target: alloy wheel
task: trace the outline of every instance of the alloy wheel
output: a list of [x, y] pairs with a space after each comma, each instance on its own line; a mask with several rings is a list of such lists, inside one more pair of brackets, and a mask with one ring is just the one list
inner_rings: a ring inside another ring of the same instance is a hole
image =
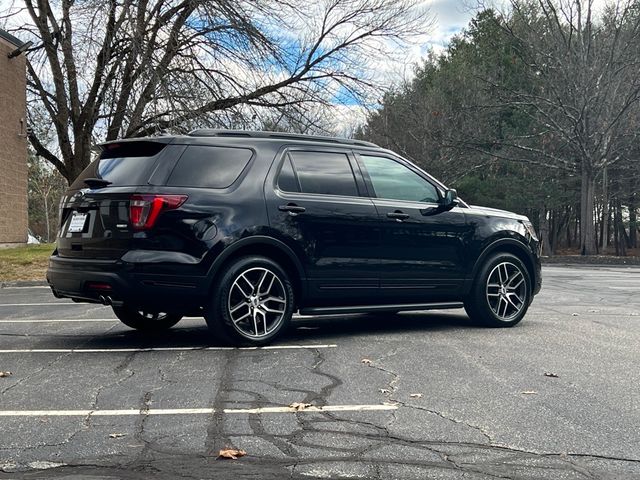
[[502, 321], [508, 321], [512, 320], [518, 316], [526, 306], [527, 296], [527, 284], [524, 272], [516, 265], [510, 262], [501, 262], [492, 269], [488, 277], [486, 289], [486, 296], [490, 307], [496, 317]]
[[267, 337], [281, 325], [284, 319], [288, 301], [286, 291], [282, 281], [277, 274], [267, 268], [261, 267], [254, 267], [244, 271], [237, 276], [229, 290], [227, 306], [229, 316], [235, 329], [244, 337], [256, 340]]

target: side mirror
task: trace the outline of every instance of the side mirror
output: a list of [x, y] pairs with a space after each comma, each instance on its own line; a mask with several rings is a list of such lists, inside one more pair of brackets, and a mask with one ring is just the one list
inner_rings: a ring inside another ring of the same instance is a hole
[[423, 216], [430, 216], [445, 212], [450, 210], [459, 204], [456, 189], [447, 189], [444, 194], [444, 197], [439, 200], [437, 207], [430, 207], [425, 209], [419, 210]]
[[457, 191], [454, 189], [447, 189], [444, 194], [444, 198], [440, 201], [442, 206], [449, 209], [454, 207], [458, 204], [458, 200]]

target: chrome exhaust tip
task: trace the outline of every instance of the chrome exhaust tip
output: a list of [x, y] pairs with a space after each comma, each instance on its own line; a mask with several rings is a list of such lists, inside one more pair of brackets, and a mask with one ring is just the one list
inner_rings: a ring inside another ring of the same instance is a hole
[[98, 298], [98, 300], [104, 305], [108, 305], [106, 306], [112, 305], [112, 301], [111, 297], [107, 296], [100, 295]]

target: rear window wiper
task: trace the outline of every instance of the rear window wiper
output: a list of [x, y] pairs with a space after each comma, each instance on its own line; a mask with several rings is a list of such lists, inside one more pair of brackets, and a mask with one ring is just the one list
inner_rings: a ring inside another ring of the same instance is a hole
[[112, 182], [104, 179], [96, 178], [87, 178], [82, 181], [86, 184], [91, 188], [100, 188], [105, 187], [112, 184]]

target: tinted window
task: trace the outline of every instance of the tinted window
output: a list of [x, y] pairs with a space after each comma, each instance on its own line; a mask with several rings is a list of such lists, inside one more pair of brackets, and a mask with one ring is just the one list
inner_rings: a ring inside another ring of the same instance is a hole
[[139, 142], [127, 142], [105, 145], [98, 160], [94, 162], [81, 173], [71, 186], [72, 189], [79, 189], [88, 187], [84, 182], [85, 178], [99, 178], [109, 181], [113, 186], [132, 185], [142, 185], [147, 183], [159, 154], [166, 145], [162, 143], [141, 141]]
[[182, 155], [167, 181], [167, 185], [172, 186], [215, 188], [227, 188], [238, 178], [251, 159], [252, 151], [248, 149], [207, 146], [189, 146]]
[[358, 196], [358, 192], [353, 174], [346, 154], [338, 153], [310, 152], [301, 152], [297, 151], [290, 154], [300, 187], [301, 192], [307, 193], [352, 196]]
[[284, 161], [278, 177], [278, 188], [283, 191], [290, 192], [300, 192], [299, 185], [292, 166], [290, 157], [287, 155]]
[[429, 182], [405, 166], [393, 160], [383, 157], [367, 156], [363, 155], [361, 158], [372, 183], [376, 198], [435, 203], [439, 199], [437, 189]]

